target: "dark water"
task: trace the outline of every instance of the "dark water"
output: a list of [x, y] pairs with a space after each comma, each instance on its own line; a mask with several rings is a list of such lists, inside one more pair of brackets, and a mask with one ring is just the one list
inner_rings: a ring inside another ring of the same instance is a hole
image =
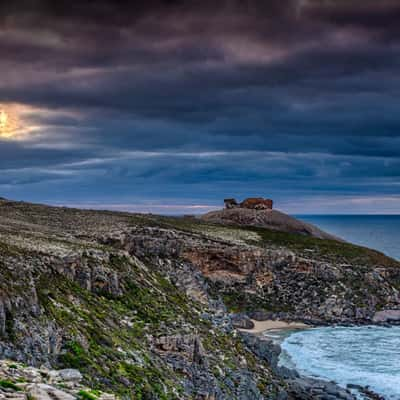
[[384, 252], [387, 255], [400, 260], [400, 215], [297, 215], [296, 217], [300, 219], [313, 224], [328, 232], [333, 234], [353, 243], [358, 244]]

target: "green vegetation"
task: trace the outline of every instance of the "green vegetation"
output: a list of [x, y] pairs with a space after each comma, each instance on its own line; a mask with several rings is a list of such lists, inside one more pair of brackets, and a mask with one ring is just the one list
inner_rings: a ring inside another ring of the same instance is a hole
[[[127, 290], [123, 297], [114, 299], [91, 293], [61, 276], [42, 276], [39, 297], [48, 314], [56, 320], [58, 324], [68, 330], [71, 340], [67, 342], [59, 359], [59, 367], [77, 368], [83, 372], [90, 386], [124, 395], [125, 394], [139, 398], [146, 393], [157, 393], [159, 399], [175, 399], [174, 390], [179, 387], [177, 378], [173, 379], [174, 373], [163, 365], [155, 363], [147, 350], [145, 332], [157, 332], [159, 324], [179, 319], [179, 311], [189, 302], [178, 297], [166, 297], [163, 292], [157, 292], [157, 282], [152, 276], [153, 290], [127, 279]], [[84, 336], [89, 342], [85, 345], [79, 341]], [[80, 394], [83, 399], [90, 400], [86, 395]], [[57, 280], [57, 285], [50, 285], [53, 280]], [[125, 325], [120, 322], [124, 320], [130, 323]], [[190, 310], [184, 310], [188, 315]]]
[[0, 380], [0, 385], [2, 388], [11, 389], [15, 391], [21, 391], [21, 389], [14, 383], [8, 380]]
[[247, 293], [239, 288], [223, 288], [209, 280], [209, 290], [211, 295], [215, 298], [221, 296], [226, 306], [230, 312], [234, 313], [255, 311], [256, 310], [262, 310], [272, 312], [289, 312], [294, 310], [294, 307], [289, 304], [286, 304], [280, 301], [276, 296], [264, 294], [262, 296], [252, 293]]
[[[69, 337], [58, 359], [58, 368], [78, 368], [83, 374], [87, 385], [93, 388], [136, 399], [149, 399], [172, 400], [178, 398], [183, 389], [180, 383], [182, 379], [181, 373], [169, 368], [149, 350], [148, 336], [181, 334], [183, 325], [202, 337], [206, 351], [212, 354], [217, 351], [222, 357], [209, 358], [210, 368], [223, 381], [220, 371], [231, 374], [239, 368], [239, 357], [245, 357], [249, 366], [256, 371], [259, 367], [252, 354], [245, 351], [239, 339], [224, 333], [210, 333], [212, 329], [211, 324], [197, 316], [201, 314], [202, 308], [187, 297], [166, 279], [155, 272], [151, 272], [134, 266], [125, 259], [112, 257], [112, 264], [121, 271], [126, 271], [123, 282], [124, 288], [124, 296], [113, 296], [90, 292], [59, 274], [41, 276], [38, 286], [38, 295], [46, 316], [51, 318], [61, 326]], [[80, 392], [79, 397], [83, 400], [96, 400], [97, 396], [96, 392]]]
[[83, 400], [96, 400], [99, 398], [96, 395], [91, 392], [83, 390], [80, 390], [78, 393], [78, 398], [82, 399]]

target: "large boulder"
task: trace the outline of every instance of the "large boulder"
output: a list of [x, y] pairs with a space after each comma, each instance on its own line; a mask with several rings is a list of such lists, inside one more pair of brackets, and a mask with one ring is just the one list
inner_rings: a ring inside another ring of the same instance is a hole
[[30, 398], [41, 400], [75, 400], [76, 397], [57, 388], [46, 384], [41, 383], [37, 384], [32, 384], [27, 387], [27, 391]]
[[376, 312], [373, 318], [373, 322], [376, 323], [398, 322], [400, 322], [400, 310], [382, 310], [384, 311], [380, 311]]
[[255, 325], [253, 321], [245, 314], [239, 313], [241, 314], [234, 314], [231, 316], [232, 326], [236, 328], [243, 329], [253, 329]]
[[73, 369], [64, 369], [58, 371], [59, 377], [64, 381], [69, 381], [78, 382], [82, 380], [82, 375], [79, 370]]

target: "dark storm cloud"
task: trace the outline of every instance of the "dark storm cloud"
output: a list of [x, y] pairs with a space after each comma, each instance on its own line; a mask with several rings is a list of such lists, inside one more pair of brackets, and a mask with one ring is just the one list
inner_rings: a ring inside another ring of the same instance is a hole
[[[397, 22], [400, 15], [399, 1], [280, 0], [264, 1], [148, 1], [144, 2], [102, 1], [82, 1], [78, 2], [27, 0], [0, 4], [0, 102], [24, 104], [33, 108], [24, 122], [38, 128], [20, 140], [0, 140], [0, 190], [13, 195], [32, 197], [32, 191], [39, 190], [39, 199], [63, 199], [103, 198], [114, 192], [117, 197], [135, 197], [131, 187], [140, 187], [142, 199], [184, 197], [191, 201], [202, 199], [212, 203], [235, 187], [239, 195], [272, 193], [283, 202], [298, 195], [344, 194], [353, 196], [377, 193], [396, 194], [400, 143], [400, 107], [397, 100], [400, 93], [400, 29]], [[100, 187], [115, 188], [109, 192]]]

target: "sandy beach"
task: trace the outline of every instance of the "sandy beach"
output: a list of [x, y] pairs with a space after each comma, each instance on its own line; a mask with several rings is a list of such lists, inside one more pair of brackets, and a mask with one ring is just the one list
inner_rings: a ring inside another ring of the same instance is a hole
[[252, 333], [260, 333], [266, 331], [276, 330], [293, 329], [303, 329], [311, 327], [303, 323], [297, 322], [288, 322], [277, 320], [269, 320], [261, 321], [251, 320], [254, 324], [254, 329], [239, 329], [242, 331]]

